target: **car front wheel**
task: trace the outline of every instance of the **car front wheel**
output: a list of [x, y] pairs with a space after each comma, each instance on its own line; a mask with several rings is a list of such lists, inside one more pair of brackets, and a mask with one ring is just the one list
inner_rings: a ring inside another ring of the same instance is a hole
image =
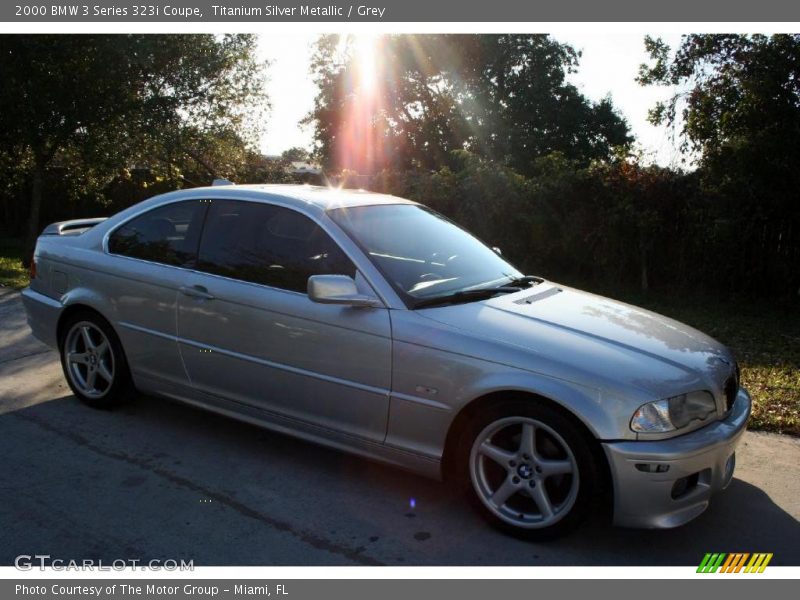
[[513, 535], [530, 539], [545, 539], [563, 535], [582, 521], [589, 512], [598, 488], [598, 470], [587, 435], [569, 418], [556, 409], [532, 399], [505, 403], [479, 413], [469, 423], [461, 444], [461, 479], [476, 508], [493, 525]]

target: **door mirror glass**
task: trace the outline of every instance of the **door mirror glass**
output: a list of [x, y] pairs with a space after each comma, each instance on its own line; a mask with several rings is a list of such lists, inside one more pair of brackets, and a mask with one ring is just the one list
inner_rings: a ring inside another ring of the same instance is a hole
[[345, 275], [314, 275], [308, 278], [308, 296], [312, 301], [323, 304], [336, 304], [363, 307], [374, 307], [380, 305], [379, 299], [360, 293], [353, 278]]

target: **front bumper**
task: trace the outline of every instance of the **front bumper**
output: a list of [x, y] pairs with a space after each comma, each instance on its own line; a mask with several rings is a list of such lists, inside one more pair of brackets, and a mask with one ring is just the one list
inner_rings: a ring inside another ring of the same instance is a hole
[[614, 524], [627, 527], [648, 528], [669, 528], [679, 526], [695, 518], [705, 510], [713, 493], [726, 487], [732, 478], [735, 465], [735, 449], [744, 433], [751, 410], [751, 398], [744, 389], [740, 389], [732, 409], [725, 419], [684, 435], [660, 441], [640, 441], [608, 442], [603, 445], [610, 466], [614, 490]]

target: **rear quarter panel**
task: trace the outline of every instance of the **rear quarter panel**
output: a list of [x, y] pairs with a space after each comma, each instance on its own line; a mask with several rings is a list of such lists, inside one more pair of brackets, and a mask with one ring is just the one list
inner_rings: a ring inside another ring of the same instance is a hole
[[177, 352], [175, 310], [177, 291], [184, 275], [181, 269], [108, 254], [103, 249], [103, 238], [109, 227], [104, 224], [80, 236], [42, 236], [36, 246], [37, 276], [30, 288], [60, 302], [64, 309], [76, 306], [86, 306], [101, 314], [111, 324], [121, 341], [134, 378], [139, 374], [154, 375], [181, 382], [185, 382], [185, 373]]

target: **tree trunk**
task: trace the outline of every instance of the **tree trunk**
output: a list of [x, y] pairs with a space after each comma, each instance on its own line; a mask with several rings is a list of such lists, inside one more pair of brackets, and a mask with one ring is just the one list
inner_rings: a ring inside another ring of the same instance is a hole
[[23, 259], [24, 266], [30, 266], [36, 241], [40, 232], [40, 227], [39, 220], [43, 193], [44, 173], [45, 169], [41, 161], [36, 160], [32, 175], [31, 201], [28, 222], [27, 234], [24, 248]]
[[644, 238], [644, 234], [640, 233], [640, 269], [641, 281], [640, 283], [642, 292], [647, 292], [649, 287], [648, 274], [648, 267], [647, 258], [648, 260], [647, 244]]

